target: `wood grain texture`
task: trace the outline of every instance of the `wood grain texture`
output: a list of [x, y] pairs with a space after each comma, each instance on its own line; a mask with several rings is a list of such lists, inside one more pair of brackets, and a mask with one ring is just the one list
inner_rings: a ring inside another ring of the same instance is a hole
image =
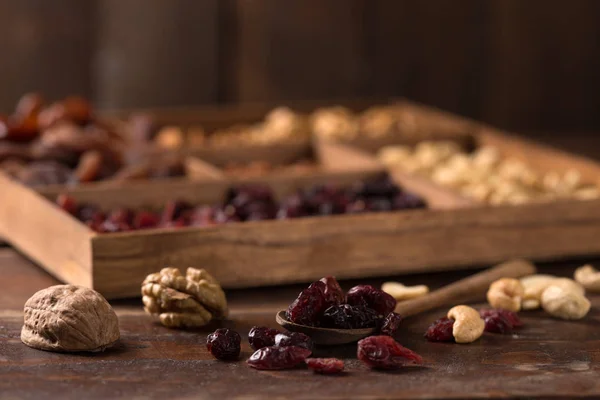
[[3, 189], [2, 204], [0, 208], [0, 235], [17, 248], [38, 263], [44, 266], [46, 270], [63, 281], [88, 287], [92, 287], [92, 260], [90, 240], [95, 233], [50, 202], [45, 201], [36, 193], [14, 181], [0, 172], [0, 185]]
[[98, 1], [97, 18], [98, 24], [97, 31], [98, 39], [94, 65], [95, 90], [99, 105], [118, 107], [140, 107], [201, 104], [214, 102], [217, 96], [218, 54], [218, 0], [187, 0], [161, 1], [131, 0], [124, 2], [117, 0]]
[[284, 2], [276, 0], [239, 0], [234, 2], [235, 22], [235, 39], [236, 53], [233, 62], [236, 67], [231, 76], [236, 85], [226, 99], [240, 102], [249, 101], [311, 99], [366, 95], [368, 61], [365, 56], [365, 37], [364, 10], [367, 4], [361, 0], [337, 0], [325, 2], [317, 0], [292, 0]]
[[50, 2], [43, 0], [24, 0], [20, 1], [0, 1], [0, 52], [2, 60], [0, 64], [0, 112], [12, 111], [18, 99], [27, 91], [40, 91], [53, 100], [76, 94], [88, 97], [92, 95], [92, 82], [91, 61], [94, 50], [94, 11], [96, 1], [62, 0]]
[[[369, 370], [356, 359], [356, 345], [316, 348], [316, 356], [339, 357], [345, 361], [347, 373], [338, 377], [319, 376], [303, 368], [286, 371], [262, 372], [247, 367], [244, 362], [252, 352], [247, 341], [247, 333], [254, 324], [276, 327], [275, 313], [291, 302], [302, 288], [298, 286], [251, 290], [227, 290], [231, 312], [228, 321], [192, 331], [170, 330], [161, 326], [142, 311], [141, 301], [112, 302], [120, 321], [121, 341], [114, 349], [96, 355], [58, 354], [39, 351], [27, 347], [19, 341], [23, 303], [37, 290], [57, 283], [10, 249], [0, 249], [0, 273], [5, 287], [0, 292], [0, 376], [0, 391], [5, 398], [33, 399], [46, 398], [79, 399], [183, 398], [280, 398], [283, 391], [289, 399], [306, 398], [308, 392], [319, 398], [406, 399], [410, 398], [463, 399], [496, 398], [546, 398], [558, 399], [591, 398], [600, 396], [600, 355], [597, 349], [600, 333], [598, 329], [600, 296], [592, 296], [592, 311], [583, 321], [573, 322], [550, 319], [541, 312], [521, 313], [526, 326], [515, 335], [486, 334], [478, 341], [469, 345], [430, 343], [421, 337], [429, 324], [446, 313], [446, 309], [435, 310], [403, 322], [399, 337], [400, 343], [422, 355], [425, 361], [423, 368], [409, 368], [393, 373]], [[240, 362], [226, 363], [214, 360], [206, 350], [204, 337], [218, 327], [234, 328], [242, 335], [242, 355]], [[434, 289], [463, 277], [464, 273], [452, 273], [396, 277], [409, 285], [425, 283]], [[539, 266], [543, 272], [570, 277], [578, 262]], [[341, 286], [347, 290], [359, 281], [342, 281]], [[379, 285], [382, 281], [368, 280], [359, 283]], [[581, 261], [599, 263], [597, 258]]]

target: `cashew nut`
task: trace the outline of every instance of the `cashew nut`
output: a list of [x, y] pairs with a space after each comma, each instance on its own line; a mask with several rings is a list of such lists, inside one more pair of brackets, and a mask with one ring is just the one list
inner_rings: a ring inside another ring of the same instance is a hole
[[600, 292], [600, 271], [597, 270], [591, 265], [588, 264], [581, 267], [576, 270], [574, 276], [575, 280], [579, 283], [586, 289], [593, 292]]
[[519, 280], [511, 278], [502, 278], [492, 283], [487, 293], [487, 299], [490, 305], [495, 308], [499, 308], [515, 312], [518, 312], [521, 308], [521, 300], [524, 294], [524, 288]]
[[564, 319], [571, 320], [583, 318], [589, 311], [591, 305], [588, 299], [582, 294], [576, 290], [570, 290], [564, 287], [553, 285], [551, 285], [542, 292], [541, 303], [544, 310], [553, 316]]
[[398, 301], [402, 301], [418, 297], [425, 295], [429, 292], [429, 288], [424, 285], [411, 286], [409, 287], [397, 282], [385, 282], [381, 288], [384, 292], [388, 293]]
[[456, 343], [470, 343], [482, 336], [485, 328], [485, 322], [480, 316], [478, 311], [466, 305], [458, 305], [449, 310], [447, 317], [455, 320], [453, 327], [453, 334]]
[[539, 308], [541, 296], [545, 289], [551, 285], [558, 286], [570, 291], [570, 290], [575, 291], [583, 295], [585, 292], [582, 286], [570, 279], [566, 278], [558, 278], [551, 275], [539, 274], [535, 274], [519, 279], [524, 289], [524, 294], [522, 300], [522, 310], [531, 310]]

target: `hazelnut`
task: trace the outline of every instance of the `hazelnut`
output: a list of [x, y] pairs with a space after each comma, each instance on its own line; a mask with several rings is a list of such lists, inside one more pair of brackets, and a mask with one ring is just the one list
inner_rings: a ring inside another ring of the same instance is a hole
[[72, 285], [58, 285], [36, 292], [26, 303], [24, 309], [25, 317], [21, 335], [22, 342], [28, 346], [42, 350], [62, 352], [101, 351], [111, 346], [119, 339], [120, 335], [117, 316], [107, 301], [97, 292], [91, 289]]

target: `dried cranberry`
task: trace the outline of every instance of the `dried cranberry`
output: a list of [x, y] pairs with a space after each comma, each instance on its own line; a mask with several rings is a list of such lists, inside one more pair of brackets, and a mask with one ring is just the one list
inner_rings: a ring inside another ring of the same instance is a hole
[[348, 304], [341, 304], [332, 306], [326, 309], [321, 320], [321, 325], [328, 328], [347, 329], [353, 329], [372, 328], [377, 326], [379, 321], [379, 316], [375, 311], [363, 306], [352, 306]]
[[241, 347], [241, 338], [239, 334], [233, 330], [222, 328], [223, 329], [218, 329], [207, 337], [207, 348], [216, 359], [227, 361], [236, 360], [239, 358]]
[[480, 309], [480, 316], [485, 322], [485, 332], [502, 333], [511, 333], [514, 327], [515, 328], [521, 327], [523, 324], [517, 314], [508, 310], [498, 309]]
[[325, 286], [324, 292], [325, 300], [329, 306], [343, 303], [345, 300], [345, 295], [338, 282], [334, 277], [330, 276], [321, 279], [320, 282], [324, 282]]
[[318, 281], [312, 284], [306, 289], [302, 291], [294, 302], [289, 307], [286, 314], [288, 319], [292, 322], [303, 325], [314, 326], [318, 326], [322, 314], [327, 305], [324, 292], [325, 288], [325, 283]]
[[275, 346], [284, 347], [293, 346], [302, 347], [312, 351], [313, 347], [313, 343], [309, 336], [305, 334], [298, 332], [288, 332], [286, 333], [278, 333], [275, 337]]
[[381, 315], [387, 315], [395, 309], [397, 301], [392, 296], [385, 292], [370, 285], [358, 285], [349, 290], [346, 296], [347, 303], [353, 305], [358, 306], [360, 305], [365, 306], [374, 310]]
[[383, 322], [380, 330], [381, 334], [391, 336], [393, 337], [398, 332], [402, 319], [400, 315], [394, 312], [390, 312], [385, 318]]
[[66, 212], [74, 216], [76, 216], [78, 212], [78, 206], [76, 200], [72, 197], [68, 195], [64, 194], [60, 194], [57, 198], [56, 203], [58, 206]]
[[427, 205], [425, 201], [419, 197], [411, 193], [404, 192], [397, 195], [393, 200], [393, 207], [395, 210], [423, 208]]
[[454, 341], [453, 330], [454, 320], [445, 317], [435, 321], [428, 329], [424, 335], [427, 340], [434, 342], [447, 342]]
[[186, 202], [175, 200], [168, 202], [165, 206], [162, 213], [161, 218], [161, 224], [166, 224], [174, 221], [181, 217], [184, 212], [192, 209], [191, 205]]
[[287, 347], [281, 347], [272, 346], [259, 349], [249, 358], [247, 362], [250, 367], [262, 370], [276, 370], [292, 368], [301, 363], [311, 354], [310, 350], [300, 347], [291, 346]]
[[134, 213], [131, 209], [125, 208], [120, 208], [110, 213], [107, 219], [116, 224], [122, 224], [130, 226], [133, 223]]
[[308, 367], [309, 368], [318, 373], [325, 374], [336, 374], [342, 372], [344, 369], [344, 363], [342, 360], [335, 358], [307, 358], [305, 361]]
[[133, 229], [146, 229], [156, 227], [160, 222], [159, 218], [155, 213], [145, 211], [141, 211], [136, 214], [133, 223]]
[[363, 339], [358, 342], [357, 358], [372, 368], [383, 369], [396, 369], [402, 367], [408, 363], [422, 364], [422, 360], [421, 356], [397, 343], [392, 337], [384, 335], [373, 336]]
[[275, 336], [281, 332], [276, 329], [272, 329], [267, 327], [261, 326], [255, 326], [249, 331], [248, 338], [249, 342], [252, 349], [257, 350], [261, 348], [275, 345]]

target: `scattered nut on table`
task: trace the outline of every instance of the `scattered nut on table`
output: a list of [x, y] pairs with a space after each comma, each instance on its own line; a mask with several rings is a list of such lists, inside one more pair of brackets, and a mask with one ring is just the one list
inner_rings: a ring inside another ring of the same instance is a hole
[[591, 265], [588, 264], [581, 267], [577, 268], [574, 274], [575, 280], [580, 284], [587, 290], [594, 292], [600, 292], [600, 272]]
[[56, 285], [37, 292], [26, 302], [24, 309], [25, 314], [24, 323], [21, 333], [21, 339], [24, 344], [33, 348], [49, 351], [64, 352], [98, 352], [110, 347], [119, 339], [120, 335], [117, 316], [107, 301], [97, 292], [91, 289], [73, 285]]
[[206, 325], [214, 318], [223, 318], [227, 316], [228, 312], [226, 297], [218, 282], [203, 269], [188, 268], [185, 276], [176, 268], [164, 268], [159, 272], [148, 275], [142, 284], [142, 299], [145, 311], [152, 315], [158, 315], [161, 323], [165, 326], [172, 328], [187, 327], [197, 327]]
[[524, 288], [519, 280], [511, 278], [501, 278], [491, 284], [487, 294], [487, 300], [492, 307], [517, 312], [521, 309], [521, 303], [524, 293]]
[[541, 304], [544, 310], [552, 316], [568, 320], [574, 320], [583, 318], [590, 310], [591, 304], [587, 298], [577, 290], [570, 289], [566, 287], [551, 285], [544, 290], [541, 297]]
[[386, 282], [382, 284], [381, 289], [385, 292], [389, 294], [393, 297], [398, 301], [402, 301], [419, 297], [426, 295], [429, 291], [429, 289], [426, 285], [406, 286], [398, 282]]
[[541, 304], [541, 297], [544, 290], [551, 285], [557, 286], [580, 293], [581, 295], [585, 294], [585, 290], [580, 284], [569, 278], [560, 278], [555, 276], [543, 274], [535, 274], [521, 278], [520, 281], [524, 289], [524, 294], [522, 300], [522, 310], [531, 310], [540, 308]]
[[469, 343], [473, 342], [482, 336], [485, 328], [485, 323], [477, 310], [465, 305], [458, 305], [448, 311], [447, 318], [453, 319], [455, 321], [452, 328], [452, 332], [456, 343]]

